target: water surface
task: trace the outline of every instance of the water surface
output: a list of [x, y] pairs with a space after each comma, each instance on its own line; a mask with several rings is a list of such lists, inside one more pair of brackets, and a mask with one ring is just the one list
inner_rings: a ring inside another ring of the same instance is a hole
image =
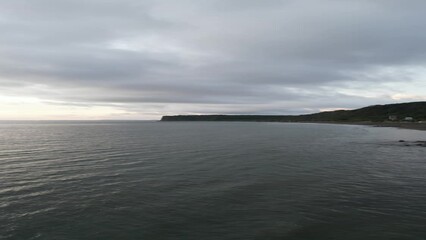
[[388, 128], [377, 128], [366, 126], [276, 123], [176, 122], [1, 122], [0, 127], [0, 239], [171, 239], [316, 239], [375, 239], [426, 239], [426, 147], [406, 147], [397, 140], [426, 140], [426, 132]]

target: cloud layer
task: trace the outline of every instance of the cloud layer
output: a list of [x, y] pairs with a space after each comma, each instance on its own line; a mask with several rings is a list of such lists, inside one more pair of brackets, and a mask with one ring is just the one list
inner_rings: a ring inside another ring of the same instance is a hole
[[380, 0], [376, 1], [297, 0], [269, 1], [240, 0], [224, 1], [215, 0], [193, 1], [79, 0], [53, 1], [6, 0], [0, 2], [0, 99], [31, 98], [43, 105], [58, 106], [66, 113], [68, 107], [77, 109], [108, 108], [111, 112], [96, 116], [102, 118], [155, 118], [163, 114], [198, 113], [226, 113], [281, 114], [314, 112], [323, 109], [350, 108], [379, 103], [426, 99], [426, 62], [425, 1]]

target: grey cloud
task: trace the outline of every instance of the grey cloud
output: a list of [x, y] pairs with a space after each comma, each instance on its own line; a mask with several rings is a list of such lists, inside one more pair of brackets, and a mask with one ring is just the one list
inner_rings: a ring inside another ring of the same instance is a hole
[[[39, 97], [49, 101], [86, 105], [119, 104], [124, 109], [134, 109], [136, 105], [157, 104], [161, 106], [178, 104], [185, 105], [184, 109], [201, 109], [208, 104], [217, 106], [204, 111], [258, 113], [302, 112], [330, 107], [356, 107], [392, 100], [385, 97], [374, 99], [360, 96], [356, 97], [339, 93], [338, 88], [359, 88], [377, 81], [377, 89], [385, 87], [382, 83], [409, 81], [394, 74], [385, 78], [374, 77], [375, 69], [390, 67], [394, 69], [425, 65], [426, 61], [424, 46], [426, 40], [424, 11], [426, 2], [418, 0], [408, 2], [400, 0], [358, 1], [311, 0], [295, 1], [249, 1], [245, 0], [223, 1], [211, 0], [201, 1], [138, 1], [134, 0], [114, 1], [89, 0], [41, 1], [16, 0], [0, 2], [0, 90], [23, 95]], [[44, 89], [35, 89], [31, 86], [44, 86]]]

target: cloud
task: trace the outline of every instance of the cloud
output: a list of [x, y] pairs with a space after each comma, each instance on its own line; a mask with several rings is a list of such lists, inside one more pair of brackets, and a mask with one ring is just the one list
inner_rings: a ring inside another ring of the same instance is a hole
[[[134, 0], [112, 1], [90, 0], [41, 1], [16, 0], [0, 2], [0, 95], [37, 98], [45, 104], [58, 104], [78, 106], [115, 106], [125, 119], [129, 114], [137, 116], [188, 113], [272, 113], [276, 114], [299, 113], [334, 108], [349, 108], [408, 99], [425, 99], [425, 75], [421, 68], [426, 62], [424, 47], [426, 39], [424, 10], [426, 2], [418, 0], [408, 2], [400, 0], [358, 1], [313, 0], [253, 1], [242, 0], [226, 1], [211, 0], [201, 1], [138, 1]], [[394, 96], [411, 96], [406, 98]]]

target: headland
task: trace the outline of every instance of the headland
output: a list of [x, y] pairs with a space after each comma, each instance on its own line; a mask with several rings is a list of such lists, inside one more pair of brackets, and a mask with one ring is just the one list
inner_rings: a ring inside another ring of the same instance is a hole
[[161, 121], [215, 121], [248, 122], [288, 122], [311, 123], [341, 124], [362, 125], [367, 125], [381, 127], [391, 127], [420, 130], [426, 130], [426, 102], [412, 102], [408, 103], [403, 103], [380, 105], [375, 105], [352, 110], [339, 110], [300, 115], [185, 115], [163, 116]]

